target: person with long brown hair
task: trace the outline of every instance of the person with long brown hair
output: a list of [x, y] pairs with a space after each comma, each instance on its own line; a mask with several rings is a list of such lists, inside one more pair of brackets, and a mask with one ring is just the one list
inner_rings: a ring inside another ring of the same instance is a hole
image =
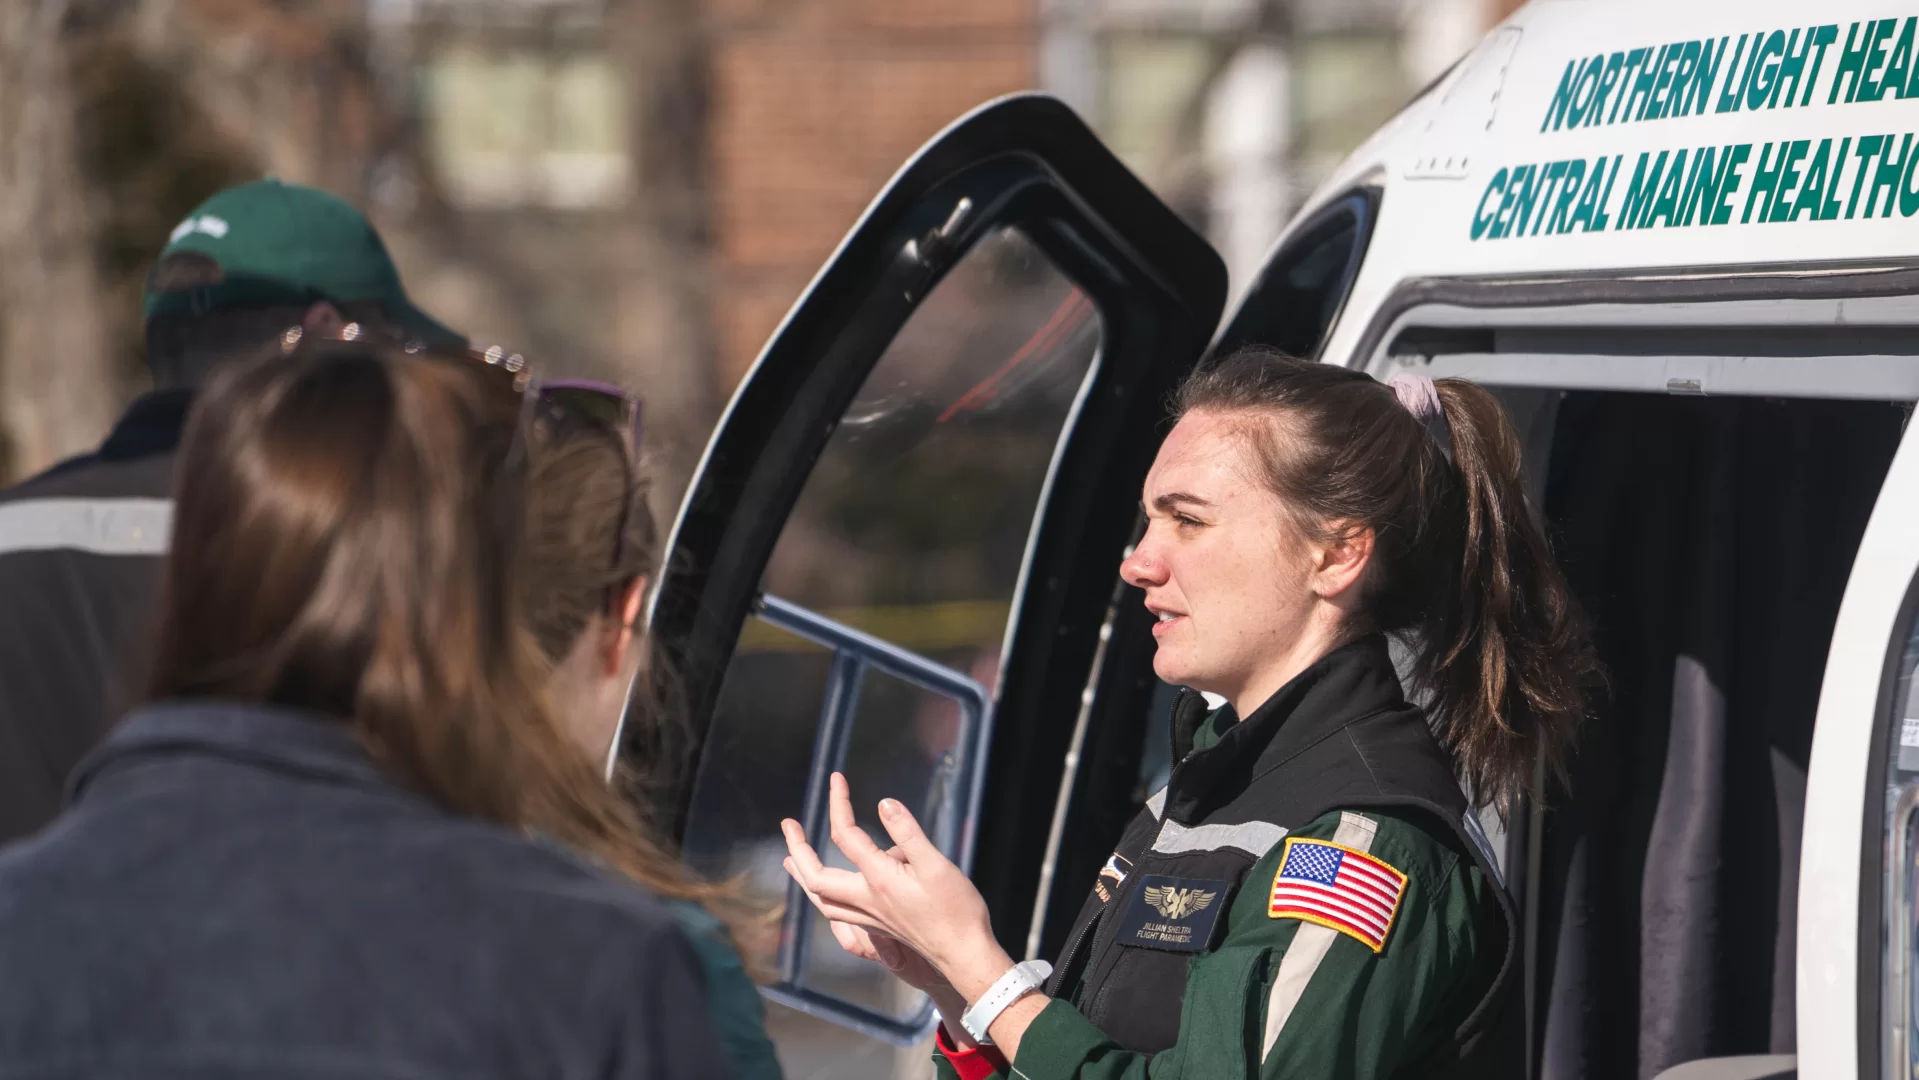
[[[615, 758], [618, 740], [638, 748], [621, 762], [620, 785], [643, 801], [652, 775], [671, 764], [645, 758], [644, 751], [674, 744], [659, 687], [667, 679], [640, 626], [643, 599], [659, 558], [659, 535], [647, 504], [649, 478], [639, 456], [639, 401], [608, 384], [574, 381], [548, 384], [534, 408], [522, 594], [526, 620], [550, 673], [548, 687], [555, 713], [585, 759], [604, 765]], [[782, 1069], [764, 1026], [764, 1006], [729, 924], [756, 929], [732, 890], [691, 878], [661, 842], [641, 854], [657, 862], [650, 875], [654, 888], [684, 928], [704, 967], [711, 1016], [738, 1080], [779, 1080]]]
[[855, 869], [826, 868], [796, 822], [785, 822], [790, 869], [851, 952], [877, 959], [934, 998], [943, 1018], [937, 1059], [943, 1074], [974, 1080], [1010, 1070], [1022, 1078], [1504, 1078], [1524, 1075], [1517, 990], [1520, 926], [1474, 811], [1506, 807], [1564, 761], [1596, 666], [1566, 585], [1522, 492], [1520, 442], [1496, 397], [1467, 381], [1402, 375], [1382, 384], [1364, 373], [1254, 349], [1232, 355], [1190, 379], [1144, 487], [1145, 532], [1120, 567], [1155, 617], [1156, 673], [1184, 689], [1174, 709], [1171, 781], [1141, 809], [1096, 879], [1056, 969], [1038, 960], [1016, 965], [994, 938], [980, 895], [896, 801], [881, 802], [878, 816], [897, 846], [884, 852], [856, 825], [844, 778], [833, 778], [832, 837]]
[[528, 476], [520, 387], [501, 367], [354, 344], [324, 343], [228, 367], [205, 388], [184, 433], [147, 703], [130, 714], [74, 776], [72, 808], [44, 832], [0, 854], [0, 1072], [40, 1075], [709, 1077], [729, 1074], [706, 1009], [700, 964], [674, 920], [644, 888], [663, 876], [648, 833], [547, 705], [546, 668], [524, 627], [517, 596]]

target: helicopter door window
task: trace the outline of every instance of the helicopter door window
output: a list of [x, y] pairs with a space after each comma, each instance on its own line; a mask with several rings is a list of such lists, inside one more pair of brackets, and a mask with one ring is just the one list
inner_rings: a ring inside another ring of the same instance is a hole
[[[883, 796], [902, 800], [948, 853], [967, 865], [978, 751], [984, 744], [1004, 641], [1021, 583], [1028, 542], [1055, 457], [1096, 364], [1103, 323], [1093, 303], [1017, 226], [983, 237], [927, 296], [886, 350], [837, 424], [775, 546], [762, 580], [762, 600], [744, 626], [720, 690], [688, 815], [683, 849], [692, 865], [719, 878], [739, 877], [768, 909], [784, 905], [768, 1025], [796, 1076], [827, 1062], [843, 1077], [869, 1056], [875, 1072], [890, 1076], [893, 1048], [923, 1039], [931, 1028], [930, 1004], [874, 965], [846, 956], [781, 871], [780, 818], [797, 817], [814, 830], [824, 820], [825, 779], [835, 768], [848, 774], [864, 828], [883, 837], [873, 808]], [[851, 1052], [844, 1026], [871, 1037]]]
[[1217, 356], [1243, 345], [1264, 345], [1302, 358], [1318, 358], [1351, 288], [1368, 245], [1378, 197], [1376, 189], [1361, 189], [1328, 205], [1286, 239], [1254, 280], [1214, 349]]

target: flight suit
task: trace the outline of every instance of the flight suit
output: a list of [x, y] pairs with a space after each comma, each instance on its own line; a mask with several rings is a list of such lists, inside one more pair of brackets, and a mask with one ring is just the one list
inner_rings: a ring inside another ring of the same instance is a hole
[[[1405, 701], [1383, 636], [1373, 635], [1343, 646], [1302, 673], [1242, 723], [1226, 708], [1208, 714], [1198, 694], [1183, 695], [1175, 711], [1173, 777], [1128, 827], [1086, 901], [1047, 989], [1055, 998], [1026, 1030], [1014, 1066], [1026, 1080], [1201, 1077], [1340, 1079], [1518, 1077], [1522, 1063], [1516, 1000], [1518, 923], [1470, 809], [1419, 708]], [[983, 1076], [980, 1056], [935, 1054], [942, 1076]]]

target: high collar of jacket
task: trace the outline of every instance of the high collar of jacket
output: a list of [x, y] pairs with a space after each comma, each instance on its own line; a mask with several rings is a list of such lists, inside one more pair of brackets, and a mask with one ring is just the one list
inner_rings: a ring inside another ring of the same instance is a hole
[[111, 789], [119, 777], [149, 764], [195, 758], [278, 772], [312, 780], [392, 791], [396, 787], [373, 761], [346, 719], [258, 704], [209, 701], [176, 701], [146, 705], [127, 716], [98, 748], [77, 767], [69, 782], [69, 802], [80, 801], [97, 792]]
[[99, 450], [100, 458], [111, 460], [131, 458], [174, 451], [179, 443], [194, 396], [193, 388], [182, 387], [152, 391], [135, 400], [116, 423]]
[[1168, 784], [1165, 817], [1186, 824], [1195, 824], [1239, 794], [1255, 780], [1354, 722], [1394, 708], [1409, 709], [1383, 634], [1373, 634], [1356, 639], [1331, 652], [1290, 680], [1249, 716], [1229, 727], [1214, 745], [1190, 754], [1191, 725], [1176, 724], [1175, 768]]

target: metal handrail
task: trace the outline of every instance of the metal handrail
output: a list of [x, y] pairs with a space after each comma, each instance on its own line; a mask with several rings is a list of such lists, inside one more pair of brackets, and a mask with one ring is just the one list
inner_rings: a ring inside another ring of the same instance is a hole
[[1890, 870], [1885, 880], [1888, 940], [1885, 978], [1887, 1067], [1885, 1074], [1888, 1080], [1905, 1080], [1913, 1075], [1910, 1056], [1913, 907], [1910, 881], [1913, 870], [1911, 847], [1913, 823], [1919, 816], [1919, 781], [1909, 781], [1894, 792], [1888, 833]]
[[[791, 602], [762, 593], [753, 613], [773, 626], [833, 650], [801, 815], [802, 826], [817, 845], [828, 832], [830, 775], [843, 770], [865, 672], [874, 669], [956, 702], [962, 716], [951, 760], [935, 771], [930, 787], [958, 798], [973, 788], [970, 780], [992, 702], [986, 687], [965, 674]], [[804, 974], [810, 952], [813, 908], [798, 884], [789, 881], [782, 927], [778, 985], [761, 988], [764, 997], [893, 1044], [907, 1047], [924, 1039], [933, 1028], [933, 1006], [925, 998], [909, 1019], [900, 1019], [806, 985]], [[959, 812], [935, 814], [929, 834], [937, 848], [968, 870], [971, 855], [964, 844], [966, 807]]]

